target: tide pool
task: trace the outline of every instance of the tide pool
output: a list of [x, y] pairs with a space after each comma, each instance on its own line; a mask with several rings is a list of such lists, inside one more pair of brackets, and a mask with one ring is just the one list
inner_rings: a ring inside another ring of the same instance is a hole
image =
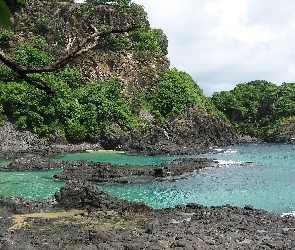
[[[140, 201], [155, 208], [172, 207], [179, 204], [196, 203], [209, 206], [229, 204], [235, 206], [251, 205], [255, 208], [261, 208], [270, 211], [282, 213], [295, 211], [295, 146], [280, 144], [244, 144], [216, 149], [217, 154], [197, 155], [192, 157], [203, 157], [217, 159], [220, 163], [220, 167], [203, 169], [197, 172], [186, 174], [175, 180], [166, 180], [159, 182], [151, 182], [133, 185], [100, 185], [101, 188], [122, 199], [133, 201]], [[0, 172], [0, 193], [6, 196], [19, 196], [31, 199], [46, 198], [51, 196], [65, 183], [52, 180], [55, 171], [51, 171], [11, 173]], [[128, 164], [141, 166], [160, 163], [178, 158], [178, 156], [128, 156], [124, 154], [115, 152], [89, 152], [56, 156], [53, 159], [74, 160], [104, 161], [119, 164]]]

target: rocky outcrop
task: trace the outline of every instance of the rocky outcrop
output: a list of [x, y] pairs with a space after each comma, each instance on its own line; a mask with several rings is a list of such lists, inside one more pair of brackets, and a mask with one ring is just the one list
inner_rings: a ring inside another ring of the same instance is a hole
[[[79, 41], [93, 33], [90, 24], [99, 29], [107, 25], [120, 29], [137, 25], [141, 22], [145, 23], [147, 29], [150, 29], [148, 20], [134, 11], [125, 11], [121, 7], [113, 5], [97, 5], [97, 6], [51, 0], [41, 1], [29, 0], [30, 4], [14, 15], [13, 20], [15, 27], [14, 34], [13, 49], [18, 48], [21, 42], [29, 41], [35, 34], [42, 34], [50, 45], [50, 52], [57, 58], [66, 53], [66, 48], [71, 42], [74, 46], [76, 41]], [[148, 86], [152, 90], [159, 80], [161, 70], [165, 71], [169, 69], [169, 60], [161, 51], [155, 52], [122, 49], [118, 50], [111, 47], [107, 38], [99, 40], [98, 45], [93, 49], [82, 55], [71, 63], [74, 68], [78, 68], [81, 72], [83, 76], [83, 80], [82, 85], [90, 81], [106, 81], [112, 78], [119, 78], [124, 84], [126, 90], [135, 89], [143, 89]]]
[[57, 201], [59, 205], [66, 209], [79, 208], [85, 208], [89, 207], [94, 208], [98, 208], [103, 210], [116, 209], [121, 207], [121, 203], [119, 199], [101, 190], [95, 185], [91, 183], [74, 180], [76, 181], [69, 181], [66, 186], [61, 188], [54, 196], [55, 200]]
[[[32, 171], [55, 169], [62, 169], [62, 172], [55, 174], [53, 178], [63, 181], [78, 180], [87, 182], [89, 181], [99, 183], [133, 183], [134, 176], [141, 177], [144, 181], [147, 177], [150, 181], [157, 179], [178, 177], [183, 174], [193, 172], [208, 167], [218, 166], [217, 164], [213, 159], [195, 158], [181, 158], [171, 161], [162, 163], [158, 165], [139, 166], [126, 164], [124, 165], [111, 164], [107, 162], [91, 162], [83, 160], [62, 160], [64, 161], [54, 160], [36, 155], [27, 155], [16, 159], [11, 163], [0, 168], [0, 172]], [[136, 178], [136, 182], [140, 182], [139, 178]]]
[[[0, 158], [14, 158], [23, 156], [29, 154], [26, 158], [22, 160], [20, 159], [18, 160], [27, 162], [27, 160], [33, 157], [39, 157], [35, 155], [47, 155], [65, 153], [75, 152], [79, 152], [87, 150], [96, 150], [103, 148], [98, 144], [83, 143], [79, 144], [68, 144], [65, 140], [54, 143], [49, 140], [45, 140], [40, 138], [35, 134], [27, 130], [19, 130], [15, 125], [11, 123], [3, 120], [0, 124]], [[37, 162], [32, 160], [31, 164], [30, 162], [32, 168], [38, 168], [38, 164], [33, 166], [32, 162]]]
[[210, 146], [214, 146], [227, 145], [236, 143], [238, 139], [237, 134], [232, 125], [221, 119], [216, 118], [209, 114], [195, 107], [188, 107], [185, 113], [178, 117], [167, 120], [163, 127], [156, 126], [152, 126], [150, 130], [144, 134], [139, 132], [137, 133], [132, 132], [127, 135], [122, 136], [121, 140], [117, 140], [119, 148], [120, 148], [130, 153], [138, 154], [175, 155], [192, 154], [190, 155], [208, 152]]
[[283, 143], [287, 143], [294, 144], [295, 142], [295, 119], [290, 119], [280, 124], [275, 130], [275, 131], [270, 134], [266, 136], [265, 141], [270, 142]]

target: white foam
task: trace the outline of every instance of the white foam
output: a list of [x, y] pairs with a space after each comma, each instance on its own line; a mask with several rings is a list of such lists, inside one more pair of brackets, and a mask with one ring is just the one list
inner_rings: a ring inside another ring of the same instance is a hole
[[223, 153], [228, 154], [233, 154], [237, 153], [237, 150], [227, 150]]
[[240, 164], [243, 162], [238, 162], [230, 160], [217, 160], [218, 164], [221, 165], [229, 165]]
[[295, 211], [287, 213], [283, 213], [282, 212], [281, 217], [288, 216], [295, 216]]

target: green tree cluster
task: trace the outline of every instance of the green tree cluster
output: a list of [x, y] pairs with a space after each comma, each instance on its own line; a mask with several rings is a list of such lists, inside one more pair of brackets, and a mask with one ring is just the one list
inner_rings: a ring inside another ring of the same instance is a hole
[[[102, 134], [106, 134], [108, 125], [114, 123], [118, 124], [122, 130], [128, 130], [138, 126], [137, 121], [131, 111], [130, 105], [125, 102], [124, 97], [123, 84], [117, 79], [113, 79], [107, 82], [94, 82], [82, 88], [80, 84], [82, 80], [81, 74], [77, 71], [73, 70], [68, 66], [53, 73], [32, 74], [32, 77], [37, 76], [47, 82], [55, 91], [55, 95], [48, 95], [43, 91], [35, 88], [20, 79], [10, 70], [5, 66], [0, 67], [0, 119], [8, 119], [15, 123], [19, 127], [25, 129], [30, 129], [34, 132], [43, 135], [57, 131], [69, 139], [76, 140], [81, 140], [87, 138], [94, 139], [99, 138]], [[53, 58], [45, 53], [46, 45], [44, 38], [40, 36], [36, 36], [31, 43], [25, 42], [14, 54], [14, 59], [23, 65], [30, 66], [42, 66], [50, 63]]]
[[270, 132], [279, 124], [284, 120], [293, 116], [295, 116], [295, 84], [291, 83], [285, 83], [280, 86], [274, 84], [263, 80], [259, 80], [246, 83], [238, 84], [233, 90], [217, 92], [213, 94], [212, 99], [213, 102], [219, 110], [223, 112], [236, 128], [239, 133], [244, 134], [248, 134], [254, 136], [262, 136]]
[[157, 53], [157, 52], [161, 51], [164, 55], [168, 55], [168, 40], [164, 32], [160, 29], [148, 29], [143, 25], [142, 27], [136, 30], [123, 34], [110, 34], [109, 45], [113, 50], [141, 50], [153, 52]]
[[[103, 136], [111, 137], [113, 132], [108, 129], [114, 124], [124, 131], [138, 129], [143, 126], [136, 117], [136, 108], [141, 101], [158, 118], [157, 122], [161, 122], [170, 117], [179, 115], [184, 112], [187, 105], [193, 105], [222, 118], [223, 114], [216, 109], [209, 98], [205, 97], [202, 91], [194, 80], [186, 73], [174, 69], [162, 73], [162, 80], [154, 91], [144, 91], [129, 102], [122, 83], [117, 79], [112, 79], [106, 82], [83, 83], [81, 74], [68, 66], [54, 72], [31, 74], [30, 77], [37, 77], [45, 81], [55, 91], [55, 95], [48, 95], [43, 91], [32, 86], [20, 79], [15, 73], [5, 66], [0, 67], [0, 119], [8, 119], [16, 124], [19, 128], [30, 129], [34, 132], [44, 136], [57, 131], [68, 139], [73, 140], [97, 139]], [[29, 42], [24, 43], [14, 52], [13, 57], [20, 64], [31, 67], [43, 66], [51, 63], [54, 58], [46, 53], [49, 49], [44, 37], [37, 35]]]
[[174, 68], [167, 72], [163, 72], [163, 79], [158, 85], [156, 90], [156, 94], [152, 102], [152, 108], [154, 113], [159, 114], [161, 117], [168, 118], [172, 116], [176, 116], [182, 114], [187, 106], [190, 105], [198, 107], [203, 110], [210, 113], [216, 117], [220, 118], [225, 119], [223, 113], [216, 109], [211, 100], [203, 94], [203, 92], [198, 85], [192, 78], [190, 75], [185, 72], [179, 71]]

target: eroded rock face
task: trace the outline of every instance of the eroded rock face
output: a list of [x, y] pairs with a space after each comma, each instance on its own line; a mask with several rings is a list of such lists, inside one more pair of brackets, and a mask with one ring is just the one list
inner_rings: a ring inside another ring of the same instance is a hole
[[22, 154], [26, 152], [42, 152], [46, 147], [45, 142], [36, 135], [27, 131], [21, 131], [17, 130], [15, 126], [8, 122], [0, 122], [0, 143], [1, 141], [0, 150], [0, 157], [5, 157], [10, 158], [16, 155]]
[[236, 143], [238, 139], [236, 131], [231, 124], [227, 123], [223, 120], [216, 118], [209, 114], [195, 107], [189, 107], [184, 114], [178, 117], [168, 120], [163, 127], [154, 126], [145, 134], [131, 132], [133, 133], [121, 138], [121, 144], [120, 148], [131, 153], [135, 153], [162, 155], [174, 155], [193, 154], [191, 155], [208, 152], [208, 147], [215, 146], [227, 145]]
[[284, 122], [278, 126], [278, 128], [272, 133], [266, 137], [266, 141], [270, 142], [285, 143], [289, 143], [294, 144], [295, 142], [295, 120], [293, 119]]
[[[94, 31], [90, 24], [94, 26], [98, 29], [104, 26], [111, 26], [120, 29], [137, 25], [144, 22], [148, 30], [150, 28], [148, 20], [135, 12], [127, 11], [122, 11], [119, 6], [109, 5], [101, 5], [95, 6], [91, 5], [65, 2], [54, 0], [38, 1], [30, 0], [30, 4], [23, 8], [21, 12], [14, 15], [13, 20], [15, 27], [13, 44], [15, 49], [19, 46], [21, 42], [30, 41], [33, 36], [37, 34], [44, 35], [56, 59], [64, 55], [68, 44], [76, 45], [75, 43], [91, 35]], [[83, 76], [83, 80], [82, 85], [90, 81], [106, 81], [112, 78], [119, 78], [124, 84], [126, 90], [144, 88], [148, 86], [152, 90], [159, 81], [161, 70], [167, 71], [169, 68], [169, 59], [160, 51], [156, 52], [133, 50], [117, 50], [109, 46], [108, 39], [101, 39], [96, 47], [77, 58], [71, 64], [74, 68], [78, 68], [81, 72]]]

